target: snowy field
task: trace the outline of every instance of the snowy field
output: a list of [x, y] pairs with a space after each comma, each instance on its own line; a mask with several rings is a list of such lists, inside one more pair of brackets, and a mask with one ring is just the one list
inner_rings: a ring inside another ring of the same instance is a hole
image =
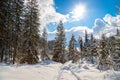
[[85, 63], [83, 63], [80, 65], [76, 64], [72, 64], [70, 61], [64, 64], [64, 65], [62, 64], [50, 61], [44, 61], [46, 62], [42, 62], [35, 65], [24, 65], [26, 64], [17, 66], [15, 65], [7, 65], [3, 63], [0, 63], [0, 80], [120, 80], [120, 72], [112, 71], [114, 70], [104, 71], [100, 71], [96, 69], [94, 65]]

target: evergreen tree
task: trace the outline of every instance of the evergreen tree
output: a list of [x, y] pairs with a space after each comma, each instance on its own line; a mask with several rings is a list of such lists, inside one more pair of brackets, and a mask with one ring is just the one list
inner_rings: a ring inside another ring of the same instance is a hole
[[78, 55], [76, 53], [75, 41], [76, 42], [74, 35], [72, 35], [71, 39], [70, 39], [68, 48], [69, 50], [69, 55], [68, 56], [69, 60], [72, 60], [72, 62], [75, 62], [77, 58]]
[[117, 27], [117, 31], [116, 35], [119, 36], [120, 34], [119, 29]]
[[115, 71], [116, 70], [120, 70], [119, 68], [120, 64], [120, 35], [115, 35], [117, 36], [110, 37], [109, 43], [110, 41], [111, 45], [110, 48], [111, 46], [111, 52], [112, 60], [117, 64], [115, 65], [114, 66]]
[[92, 33], [91, 36], [91, 41], [90, 39], [92, 45], [92, 43], [93, 43], [95, 39]]
[[88, 57], [89, 55], [89, 50], [90, 46], [88, 36], [86, 29], [85, 31], [85, 36], [84, 49], [84, 56]]
[[43, 32], [42, 37], [43, 38], [41, 44], [42, 42], [42, 50], [41, 57], [42, 61], [47, 60], [49, 60], [50, 59], [47, 53], [48, 53], [48, 49], [47, 36], [47, 32], [45, 28], [44, 28]]
[[[116, 36], [113, 36], [112, 39], [113, 43], [113, 47], [112, 45], [114, 51], [111, 53], [113, 53], [112, 56], [113, 60], [116, 64], [116, 67], [114, 64], [114, 69], [116, 70], [120, 70], [120, 29], [119, 31], [120, 27], [119, 29], [120, 26], [118, 26]], [[120, 15], [120, 5], [116, 7], [118, 8], [118, 15]], [[111, 39], [111, 38], [110, 37], [110, 39]], [[114, 41], [113, 42], [113, 40], [114, 40]]]
[[78, 41], [79, 43], [81, 53], [83, 50], [83, 41], [81, 37], [80, 36]]
[[13, 19], [12, 16], [13, 18], [12, 12], [13, 14], [13, 7], [12, 3], [13, 5], [13, 0], [7, 0], [3, 1], [4, 0], [0, 1], [0, 20], [1, 34], [1, 44], [2, 46], [0, 51], [2, 52], [0, 52], [1, 56], [1, 61], [5, 60], [3, 61], [7, 62], [10, 61], [10, 57], [12, 54], [10, 51], [10, 49], [11, 45], [10, 47], [11, 43], [10, 45], [11, 41], [11, 34], [10, 36], [11, 32], [11, 26], [13, 25], [12, 21], [13, 23]]
[[79, 40], [78, 40], [80, 52], [81, 60], [83, 57], [83, 41], [81, 37], [79, 37]]
[[114, 63], [112, 59], [108, 59], [110, 58], [113, 51], [111, 50], [115, 50], [111, 47], [113, 46], [112, 41], [108, 38], [106, 38], [106, 37], [103, 33], [102, 36], [98, 49], [99, 48], [98, 52], [99, 56], [99, 63], [98, 67], [101, 66], [105, 67], [103, 69], [105, 70], [110, 68], [110, 66], [114, 67], [113, 66]]
[[85, 44], [83, 45], [88, 46], [88, 35], [86, 29], [85, 32]]
[[13, 53], [12, 58], [13, 56], [13, 65], [15, 63], [16, 57], [16, 56], [21, 54], [22, 52], [22, 44], [23, 36], [22, 38], [23, 31], [22, 33], [23, 29], [24, 25], [23, 26], [24, 22], [23, 24], [24, 20], [23, 18], [24, 16], [24, 10], [23, 12], [24, 6], [24, 0], [14, 0], [12, 5], [15, 5], [13, 7], [14, 11], [13, 9], [13, 14], [15, 14], [15, 17], [13, 17], [13, 20], [15, 20], [14, 25], [11, 26], [11, 38], [12, 44], [11, 45], [14, 49], [12, 53]]
[[54, 54], [52, 60], [63, 63], [65, 62], [64, 56], [65, 54], [65, 41], [66, 41], [65, 37], [65, 33], [62, 21], [61, 20], [57, 28], [57, 31], [55, 39], [54, 52], [53, 50]]
[[94, 61], [93, 57], [94, 59], [97, 55], [97, 49], [98, 45], [92, 33], [91, 35], [91, 39], [90, 52], [91, 52], [90, 55], [90, 59], [91, 63], [95, 64], [94, 63]]
[[39, 44], [38, 46], [40, 37], [39, 34], [39, 14], [37, 0], [29, 0], [27, 4], [27, 8], [26, 9], [27, 11], [25, 17], [25, 25], [23, 31], [24, 31], [23, 36], [23, 40], [24, 38], [23, 43], [23, 47], [22, 45], [23, 49], [22, 51], [24, 56], [24, 57], [22, 61], [25, 62], [27, 62], [29, 64], [34, 64], [38, 62], [38, 52], [39, 54], [38, 50]]
[[5, 30], [5, 21], [6, 15], [4, 15], [8, 12], [6, 10], [7, 6], [5, 5], [7, 2], [7, 0], [6, 1], [2, 0], [0, 2], [0, 60], [2, 63], [4, 56], [4, 51], [5, 53], [4, 47], [5, 49], [4, 40], [5, 39], [3, 34], [5, 33], [4, 28]]
[[107, 46], [107, 40], [104, 33], [103, 35], [102, 33], [102, 37], [101, 38], [103, 39], [101, 39], [99, 47], [100, 49], [101, 60], [104, 59], [108, 58], [107, 57], [106, 44]]

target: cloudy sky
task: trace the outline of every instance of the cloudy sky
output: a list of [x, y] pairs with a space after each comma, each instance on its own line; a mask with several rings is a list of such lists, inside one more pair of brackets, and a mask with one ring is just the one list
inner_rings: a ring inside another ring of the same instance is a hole
[[89, 34], [93, 33], [96, 37], [97, 38], [99, 38], [102, 33], [105, 33], [107, 36], [112, 35], [116, 33], [116, 28], [119, 27], [120, 27], [120, 15], [116, 14], [118, 13], [118, 9], [115, 7], [118, 5], [120, 5], [120, 0], [39, 0], [40, 4], [40, 11], [41, 15], [40, 17], [41, 27], [46, 27], [48, 30], [48, 40], [50, 40], [54, 39], [55, 35], [56, 29], [60, 20], [62, 20], [64, 24], [64, 26], [66, 33], [67, 40], [69, 41], [71, 35], [74, 34], [76, 36], [76, 40], [79, 36], [84, 37], [84, 31], [87, 30]]

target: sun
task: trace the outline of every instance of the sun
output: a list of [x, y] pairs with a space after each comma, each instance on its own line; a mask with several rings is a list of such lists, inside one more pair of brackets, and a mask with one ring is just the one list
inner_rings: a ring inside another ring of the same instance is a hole
[[85, 5], [81, 4], [80, 4], [76, 6], [75, 7], [73, 11], [73, 17], [77, 19], [80, 19], [84, 17], [86, 12], [86, 10]]

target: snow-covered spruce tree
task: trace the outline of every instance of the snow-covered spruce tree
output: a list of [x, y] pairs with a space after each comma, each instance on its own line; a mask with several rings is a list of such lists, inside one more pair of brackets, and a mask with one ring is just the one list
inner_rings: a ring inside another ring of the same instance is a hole
[[[117, 29], [117, 33], [115, 37], [114, 35], [115, 41], [115, 47], [114, 45], [115, 50], [113, 56], [113, 60], [114, 60], [116, 64], [115, 68], [116, 70], [120, 70], [120, 24]], [[120, 5], [116, 7], [118, 8], [118, 15], [120, 15]]]
[[41, 42], [42, 46], [41, 59], [42, 61], [46, 60], [50, 60], [49, 56], [48, 55], [48, 48], [47, 35], [47, 31], [45, 27], [42, 34], [42, 38], [43, 38]]
[[80, 55], [81, 61], [83, 58], [83, 41], [81, 37], [79, 37], [78, 41], [79, 45]]
[[50, 40], [52, 41], [48, 41], [49, 54], [52, 54], [55, 42], [55, 40]]
[[114, 49], [113, 45], [114, 47], [112, 39], [106, 38], [104, 34], [102, 34], [102, 38], [99, 45], [98, 50], [99, 59], [99, 63], [98, 68], [104, 70], [108, 69], [113, 68], [114, 62], [111, 57], [112, 52], [113, 53]]
[[2, 62], [4, 58], [5, 52], [7, 52], [3, 49], [5, 49], [5, 36], [4, 32], [5, 34], [5, 30], [6, 24], [5, 23], [6, 19], [5, 21], [6, 17], [7, 9], [6, 11], [7, 6], [6, 3], [7, 5], [7, 0], [1, 0], [0, 3], [0, 61]]
[[90, 46], [88, 36], [86, 29], [85, 32], [85, 38], [84, 47], [84, 51], [83, 55], [88, 61], [88, 59], [90, 52]]
[[52, 58], [53, 61], [64, 63], [65, 61], [65, 57], [64, 59], [65, 55], [64, 57], [65, 53], [65, 44], [66, 38], [65, 37], [65, 33], [62, 21], [61, 20], [57, 28], [57, 31], [55, 39], [55, 43], [53, 52], [54, 54]]
[[1, 61], [5, 60], [3, 61], [8, 62], [10, 62], [12, 58], [13, 55], [11, 54], [13, 54], [12, 49], [14, 49], [12, 43], [13, 45], [13, 38], [14, 40], [13, 36], [16, 37], [12, 34], [16, 31], [12, 28], [14, 27], [15, 28], [16, 27], [15, 22], [16, 24], [16, 20], [15, 19], [17, 15], [15, 14], [16, 12], [15, 7], [16, 9], [16, 5], [14, 5], [15, 1], [16, 0], [7, 0], [3, 1], [0, 1], [0, 11], [1, 25], [2, 33], [1, 31], [2, 35], [2, 40], [1, 38], [2, 42], [2, 46], [1, 50], [2, 48], [1, 52], [2, 50], [1, 55], [2, 53], [1, 57]]
[[9, 30], [10, 26], [10, 19], [11, 21], [10, 16], [11, 16], [10, 7], [11, 9], [10, 2], [11, 4], [12, 0], [11, 1], [7, 0], [5, 1], [1, 0], [0, 3], [0, 26], [1, 30], [0, 28], [1, 32], [0, 30], [1, 38], [1, 43], [0, 41], [1, 47], [0, 52], [1, 56], [0, 54], [1, 58], [1, 61], [3, 61], [7, 62], [9, 58], [10, 52], [9, 54], [9, 49], [10, 35], [9, 36], [10, 32], [10, 28]]
[[116, 68], [114, 69], [119, 70], [120, 70], [120, 39], [115, 40], [118, 41], [114, 44], [116, 44], [115, 47], [115, 51], [113, 55], [114, 55], [113, 60], [114, 60], [116, 64]]
[[[115, 70], [120, 70], [120, 33], [119, 33], [119, 29], [117, 29], [117, 34], [115, 36], [110, 37], [110, 41], [113, 41], [113, 45], [112, 45], [112, 48], [113, 50], [111, 55], [113, 60], [116, 63], [116, 65], [114, 65], [114, 68]], [[114, 40], [114, 41], [113, 40]]]
[[72, 36], [69, 42], [68, 51], [69, 49], [68, 58], [70, 60], [72, 60], [72, 62], [76, 62], [78, 58], [78, 54], [76, 53], [76, 49], [77, 50], [75, 45], [76, 41], [74, 35], [72, 33]]
[[22, 52], [22, 44], [23, 36], [22, 38], [23, 31], [22, 33], [24, 25], [23, 23], [24, 21], [23, 17], [24, 17], [23, 7], [24, 9], [24, 0], [13, 0], [13, 4], [11, 5], [15, 5], [13, 7], [12, 14], [14, 23], [13, 21], [14, 26], [13, 24], [11, 27], [11, 40], [12, 44], [11, 42], [11, 48], [14, 48], [12, 49], [14, 50], [11, 49], [12, 55], [13, 60], [12, 58], [13, 65], [15, 63], [17, 55], [20, 55]]
[[27, 6], [26, 8], [26, 12], [27, 10], [25, 17], [25, 25], [23, 31], [24, 31], [23, 36], [23, 40], [24, 38], [23, 43], [22, 48], [23, 46], [22, 52], [24, 55], [22, 60], [20, 61], [23, 63], [25, 62], [29, 64], [33, 64], [37, 63], [39, 59], [38, 58], [38, 52], [39, 54], [38, 50], [39, 44], [38, 46], [40, 38], [39, 33], [39, 25], [40, 27], [39, 22], [39, 15], [38, 6], [37, 2], [38, 4], [37, 0], [28, 0]]
[[105, 34], [102, 34], [100, 43], [99, 44], [99, 48], [98, 46], [99, 50], [98, 52], [99, 56], [99, 63], [98, 68], [102, 70], [104, 65], [103, 63], [107, 57], [108, 55], [108, 53], [106, 49], [107, 41], [106, 36], [105, 38]]
[[116, 36], [120, 36], [120, 32], [118, 28], [117, 27], [117, 31]]
[[94, 60], [97, 56], [97, 50], [98, 44], [96, 40], [93, 35], [94, 34], [91, 34], [91, 38], [90, 43], [91, 41], [90, 48], [90, 62], [94, 64], [95, 60]]

